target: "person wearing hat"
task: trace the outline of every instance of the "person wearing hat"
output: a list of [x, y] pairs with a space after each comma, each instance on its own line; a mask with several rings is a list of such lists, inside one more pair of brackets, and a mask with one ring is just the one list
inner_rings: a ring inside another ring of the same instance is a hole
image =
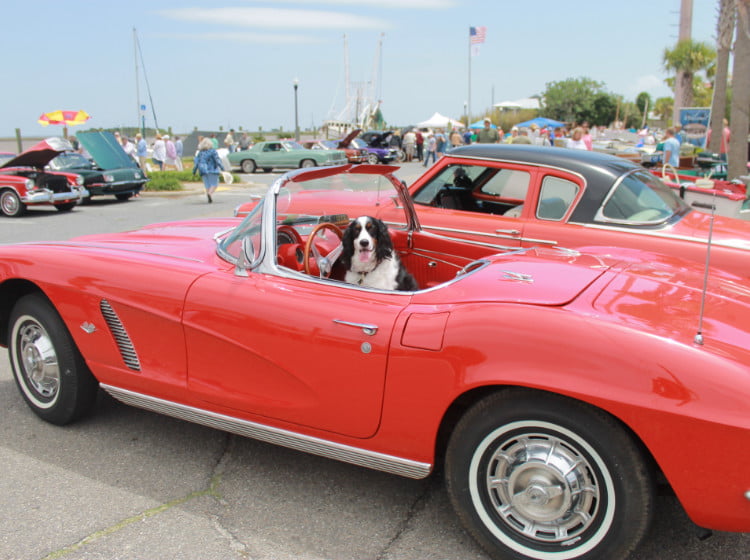
[[492, 128], [492, 124], [490, 118], [484, 118], [484, 128], [477, 132], [477, 143], [499, 143], [499, 134], [497, 130]]
[[514, 125], [511, 129], [510, 134], [505, 140], [505, 144], [506, 143], [510, 144], [515, 143], [515, 139], [518, 137], [519, 131], [518, 127]]

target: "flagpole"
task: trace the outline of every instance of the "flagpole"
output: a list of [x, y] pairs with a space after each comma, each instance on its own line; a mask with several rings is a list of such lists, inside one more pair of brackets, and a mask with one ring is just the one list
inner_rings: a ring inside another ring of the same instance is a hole
[[470, 26], [468, 37], [468, 78], [467, 117], [467, 129], [469, 125], [471, 118], [471, 60], [472, 56], [471, 47], [471, 28]]

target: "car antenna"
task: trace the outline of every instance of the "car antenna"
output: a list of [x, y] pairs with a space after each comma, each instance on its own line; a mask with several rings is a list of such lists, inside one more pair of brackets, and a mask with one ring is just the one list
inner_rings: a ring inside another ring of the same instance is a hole
[[714, 191], [711, 204], [697, 202], [693, 202], [692, 206], [711, 210], [706, 256], [703, 285], [699, 316], [698, 330], [694, 338], [694, 343], [698, 345], [703, 345], [704, 341], [702, 330], [703, 330], [703, 322], [707, 289], [707, 284], [708, 280], [713, 229], [715, 216], [716, 206], [715, 202], [716, 196], [716, 191]]

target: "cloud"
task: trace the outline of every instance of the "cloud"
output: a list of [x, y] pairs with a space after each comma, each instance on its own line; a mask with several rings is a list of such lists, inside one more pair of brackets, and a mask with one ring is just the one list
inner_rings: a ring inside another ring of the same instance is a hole
[[216, 33], [159, 33], [154, 35], [160, 37], [178, 39], [212, 41], [226, 41], [234, 43], [260, 44], [264, 45], [275, 44], [311, 44], [324, 42], [323, 40], [309, 36], [304, 35], [284, 34], [268, 34], [248, 32], [218, 32]]
[[391, 28], [391, 24], [385, 20], [354, 15], [340, 12], [326, 11], [268, 8], [251, 8], [213, 8], [209, 9], [195, 8], [189, 8], [159, 11], [158, 13], [167, 18], [184, 21], [257, 28], [296, 29], [312, 30], [317, 29], [376, 29], [380, 30]]
[[346, 5], [360, 6], [367, 5], [376, 6], [380, 8], [419, 9], [441, 9], [454, 7], [458, 5], [456, 0], [295, 0], [295, 3], [302, 4], [314, 4], [318, 5], [323, 4]]
[[646, 91], [646, 92], [666, 88], [664, 79], [653, 75], [638, 76], [628, 89], [627, 93], [630, 94], [636, 95], [641, 92]]

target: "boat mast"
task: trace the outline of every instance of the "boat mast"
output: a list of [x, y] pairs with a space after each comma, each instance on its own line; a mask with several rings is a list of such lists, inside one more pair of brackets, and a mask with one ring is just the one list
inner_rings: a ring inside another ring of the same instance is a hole
[[141, 121], [146, 119], [141, 115], [141, 107], [139, 83], [139, 70], [138, 59], [137, 42], [136, 29], [134, 26], [133, 31], [133, 41], [134, 53], [135, 73], [136, 99], [137, 102], [136, 109], [136, 121], [137, 125], [136, 128], [141, 128], [141, 132], [145, 137], [145, 122]]

